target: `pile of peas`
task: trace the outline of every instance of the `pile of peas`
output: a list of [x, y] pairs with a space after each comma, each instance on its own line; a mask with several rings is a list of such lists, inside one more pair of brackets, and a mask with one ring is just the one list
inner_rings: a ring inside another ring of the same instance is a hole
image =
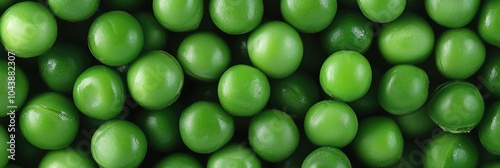
[[5, 48], [0, 61], [0, 167], [35, 167], [46, 168], [95, 167], [118, 168], [149, 167], [197, 168], [292, 167], [423, 167], [427, 168], [468, 167], [500, 168], [500, 0], [235, 0], [43, 0], [35, 1], [1, 0], [0, 5], [0, 47]]

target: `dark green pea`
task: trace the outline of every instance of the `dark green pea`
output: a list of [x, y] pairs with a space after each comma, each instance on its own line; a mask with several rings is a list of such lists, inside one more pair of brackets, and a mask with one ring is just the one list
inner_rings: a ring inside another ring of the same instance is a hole
[[136, 120], [138, 125], [143, 131], [145, 135], [148, 142], [148, 145], [151, 149], [162, 152], [166, 152], [171, 151], [176, 148], [181, 144], [181, 141], [179, 129], [179, 120], [182, 109], [179, 104], [174, 104], [164, 109], [156, 110], [148, 110], [140, 113]]
[[395, 116], [395, 119], [399, 126], [404, 136], [410, 138], [410, 139], [419, 138], [423, 138], [431, 134], [432, 131], [437, 128], [436, 124], [433, 122], [428, 113], [427, 103], [423, 105], [417, 110], [410, 113]]
[[168, 34], [167, 33], [164, 29], [158, 22], [152, 13], [145, 12], [141, 12], [134, 15], [134, 16], [140, 24], [143, 31], [144, 43], [142, 51], [158, 50], [166, 47]]
[[211, 154], [207, 164], [207, 168], [219, 168], [228, 167], [249, 168], [261, 168], [261, 163], [259, 157], [249, 148], [245, 147], [245, 145], [241, 144], [230, 144], [222, 148]]
[[197, 159], [190, 155], [182, 153], [175, 153], [169, 155], [163, 159], [154, 166], [156, 168], [201, 168], [203, 167], [199, 161]]
[[489, 50], [488, 53], [489, 58], [488, 59], [480, 71], [478, 75], [478, 78], [488, 91], [494, 95], [500, 97], [500, 50], [496, 49], [497, 50]]
[[481, 168], [500, 168], [500, 162], [491, 162], [493, 163], [488, 163], [482, 166]]
[[482, 119], [480, 126], [478, 128], [478, 133], [480, 141], [485, 149], [491, 153], [492, 154], [496, 155], [500, 155], [500, 102], [498, 101], [489, 107], [489, 108]]
[[500, 9], [500, 1], [498, 0], [486, 0], [486, 1], [483, 6], [478, 17], [478, 30], [477, 30], [482, 39], [493, 46], [500, 47], [500, 36], [497, 35], [500, 34], [500, 15], [499, 17]]
[[[5, 167], [8, 164], [9, 160], [10, 150], [9, 152], [10, 147], [10, 143], [11, 139], [10, 134], [7, 133], [7, 129], [4, 126], [0, 125], [0, 141], [5, 143], [0, 143], [0, 150], [4, 151], [2, 152], [0, 152], [0, 165], [1, 167]], [[16, 145], [15, 143], [14, 145]], [[14, 140], [15, 142], [15, 139]]]
[[447, 167], [461, 168], [465, 168], [476, 167], [478, 160], [478, 152], [472, 140], [464, 134], [443, 133], [432, 139], [426, 147], [424, 151], [425, 155], [424, 162], [424, 168]]
[[313, 78], [307, 74], [301, 71], [298, 71], [293, 74], [283, 79], [273, 80], [271, 82], [271, 92], [270, 101], [272, 105], [288, 113], [295, 115], [301, 116], [303, 117], [310, 107], [319, 100], [319, 89]]
[[320, 147], [309, 154], [305, 159], [302, 164], [302, 168], [312, 168], [327, 167], [346, 168], [350, 168], [351, 164], [348, 157], [340, 150], [336, 148], [332, 147]]

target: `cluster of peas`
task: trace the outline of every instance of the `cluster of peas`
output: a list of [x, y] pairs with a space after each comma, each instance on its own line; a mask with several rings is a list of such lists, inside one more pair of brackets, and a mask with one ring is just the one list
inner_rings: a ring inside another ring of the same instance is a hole
[[[0, 106], [3, 126], [10, 124], [8, 105], [17, 105], [16, 160], [9, 160], [9, 141], [13, 132], [1, 127], [0, 135], [0, 166], [5, 167], [215, 167], [429, 167], [500, 167], [500, 72], [500, 0], [274, 0], [155, 0], [151, 1], [132, 0], [55, 0], [31, 1], [1, 0], [0, 36], [3, 47], [15, 56], [15, 88], [6, 82], [11, 59], [0, 58]], [[9, 103], [7, 96], [10, 87], [15, 89], [15, 103]]]

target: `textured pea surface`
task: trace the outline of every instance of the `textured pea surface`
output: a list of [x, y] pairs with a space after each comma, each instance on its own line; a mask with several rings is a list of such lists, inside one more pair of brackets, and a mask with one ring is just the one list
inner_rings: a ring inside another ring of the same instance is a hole
[[366, 17], [374, 22], [381, 23], [387, 23], [392, 21], [399, 17], [403, 12], [406, 6], [406, 1], [404, 0], [380, 0], [376, 1], [366, 0], [357, 0], [357, 3], [360, 9]]
[[442, 133], [436, 137], [431, 140], [424, 150], [426, 154], [424, 158], [424, 168], [439, 167], [464, 167], [462, 168], [471, 167], [475, 167], [478, 162], [478, 152], [473, 142], [464, 134]]

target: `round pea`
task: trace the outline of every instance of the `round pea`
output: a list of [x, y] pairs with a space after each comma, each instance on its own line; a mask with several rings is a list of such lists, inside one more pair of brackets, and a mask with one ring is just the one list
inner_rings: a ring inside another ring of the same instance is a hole
[[270, 85], [268, 80], [264, 73], [253, 67], [246, 65], [236, 65], [225, 71], [218, 83], [218, 98], [223, 108], [229, 113], [235, 116], [253, 116], [262, 110], [266, 105], [270, 96]]
[[468, 133], [479, 124], [483, 116], [485, 106], [481, 94], [477, 88], [470, 83], [461, 81], [456, 81], [443, 84], [437, 89], [431, 98], [428, 107], [429, 114], [432, 120], [446, 132], [457, 133]]
[[336, 167], [338, 168], [345, 167], [343, 168], [352, 167], [348, 157], [340, 150], [336, 148], [330, 147], [321, 147], [316, 149], [307, 156], [304, 160], [302, 164], [302, 168], [329, 167]]
[[138, 59], [131, 64], [127, 73], [127, 83], [131, 96], [138, 104], [147, 109], [151, 109], [152, 110], [165, 108], [174, 102], [179, 98], [184, 82], [184, 76], [183, 71], [178, 61], [170, 54], [164, 51], [158, 50], [154, 50], [144, 54]]
[[434, 44], [434, 34], [432, 29], [425, 19], [413, 13], [407, 12], [394, 21], [389, 23], [382, 29], [378, 39], [379, 48], [381, 53], [385, 60], [392, 64], [416, 64], [424, 61], [431, 55]]
[[248, 41], [248, 54], [253, 65], [263, 71], [268, 77], [280, 79], [288, 76], [297, 70], [302, 60], [303, 54], [303, 46], [301, 38], [296, 30], [286, 23], [278, 21], [271, 21], [260, 26], [250, 34]]
[[40, 55], [52, 47], [56, 40], [58, 30], [56, 21], [54, 17], [50, 12], [50, 11], [40, 4], [35, 2], [26, 1], [17, 3], [9, 7], [3, 14], [0, 21], [0, 37], [2, 43], [8, 51], [15, 53], [17, 57], [26, 58], [35, 57]]
[[203, 14], [203, 0], [153, 0], [153, 11], [156, 18], [161, 25], [165, 28], [171, 31], [176, 32], [183, 32], [190, 31], [194, 30], [198, 28], [201, 22]]
[[88, 67], [89, 61], [88, 57], [84, 50], [78, 46], [72, 44], [64, 43], [56, 43], [53, 47], [39, 57], [38, 62], [38, 67], [40, 75], [49, 88], [55, 91], [65, 93], [71, 93], [76, 80], [81, 73]]
[[48, 0], [47, 2], [50, 8], [56, 16], [64, 20], [75, 22], [82, 21], [90, 17], [96, 12], [99, 7], [100, 0]]
[[283, 110], [285, 112], [303, 117], [309, 109], [314, 103], [318, 102], [319, 98], [319, 89], [313, 78], [304, 72], [298, 71], [293, 74], [283, 79], [271, 81], [271, 92], [270, 101], [272, 105], [278, 108]]
[[229, 47], [225, 41], [221, 38], [215, 34], [206, 32], [196, 33], [190, 35], [182, 41], [177, 51], [177, 57], [179, 62], [187, 74], [199, 80], [206, 81], [210, 82], [219, 80], [220, 76], [228, 69], [231, 61], [231, 56]]
[[463, 0], [459, 1], [453, 0], [425, 0], [425, 8], [429, 17], [434, 21], [440, 25], [450, 28], [457, 28], [462, 27], [468, 24], [475, 16], [480, 4], [480, 0]]
[[480, 71], [479, 75], [478, 73], [478, 78], [488, 91], [494, 95], [500, 97], [500, 50], [492, 50], [490, 51], [492, 52], [488, 51], [489, 58], [485, 63]]
[[224, 146], [226, 144], [232, 139], [235, 129], [234, 124], [233, 117], [224, 111], [224, 109], [217, 104], [210, 102], [200, 101], [190, 105], [182, 112], [179, 123], [180, 133], [182, 140], [187, 147], [193, 151], [199, 153], [204, 154], [213, 152]]
[[94, 159], [99, 165], [101, 167], [138, 167], [144, 159], [147, 151], [147, 142], [144, 134], [139, 127], [129, 121], [121, 120], [109, 120], [99, 127], [92, 136], [91, 143], [91, 152]]
[[[0, 117], [8, 116], [11, 111], [15, 111], [21, 109], [28, 98], [28, 94], [30, 89], [29, 84], [29, 80], [25, 73], [20, 66], [15, 64], [16, 57], [9, 57], [15, 59], [11, 63], [3, 59], [0, 59], [0, 79], [3, 79], [0, 83], [0, 95], [2, 95], [0, 98], [0, 107], [4, 108], [0, 108]], [[14, 96], [12, 104], [9, 97]], [[9, 106], [13, 106], [15, 108], [6, 108]], [[12, 74], [14, 76], [8, 76]], [[15, 74], [12, 73], [15, 72]]]
[[89, 30], [88, 39], [88, 45], [90, 50], [97, 60], [106, 65], [111, 66], [119, 66], [127, 64], [131, 62], [139, 55], [143, 48], [144, 40], [143, 31], [138, 21], [131, 15], [123, 11], [111, 11], [103, 14], [94, 20]]
[[397, 115], [407, 114], [412, 112], [420, 108], [426, 101], [428, 96], [429, 80], [426, 72], [418, 67], [411, 65], [396, 65], [390, 69], [385, 73], [381, 79], [379, 87], [379, 102], [382, 108], [386, 111], [392, 114]]
[[401, 132], [398, 126], [395, 121], [387, 117], [381, 116], [374, 116], [360, 121], [358, 133], [355, 138], [352, 145], [355, 153], [363, 164], [370, 166], [377, 167], [383, 167], [391, 165], [399, 160], [402, 155], [404, 142]]
[[45, 155], [40, 162], [39, 167], [40, 168], [51, 168], [55, 167], [76, 168], [93, 168], [98, 167], [92, 158], [90, 153], [86, 153], [81, 150], [77, 149], [69, 148], [64, 148], [66, 149], [55, 150], [51, 151], [46, 154]]
[[297, 127], [291, 118], [287, 114], [283, 112], [278, 110], [273, 109], [264, 111], [253, 117], [250, 122], [248, 135], [248, 139], [250, 144], [252, 148], [257, 154], [261, 158], [269, 162], [278, 162], [284, 160], [290, 156], [296, 149], [298, 145], [299, 141], [299, 132]]
[[199, 161], [197, 159], [190, 155], [183, 153], [175, 153], [169, 155], [163, 159], [154, 166], [156, 168], [201, 168], [203, 167]]
[[[9, 160], [10, 151], [7, 149], [10, 149], [10, 144], [11, 138], [9, 134], [8, 135], [7, 130], [4, 126], [0, 125], [0, 141], [5, 143], [0, 143], [0, 150], [4, 152], [0, 152], [0, 166], [2, 167], [4, 167], [8, 164]], [[15, 139], [14, 140], [15, 142]]]
[[160, 25], [156, 19], [153, 14], [146, 12], [141, 12], [134, 15], [134, 16], [140, 24], [144, 34], [143, 35], [144, 40], [143, 51], [157, 50], [165, 47], [167, 42], [167, 33], [164, 28]]
[[500, 36], [497, 35], [500, 34], [500, 1], [498, 0], [487, 0], [482, 8], [478, 17], [478, 30], [477, 30], [482, 39], [493, 46], [500, 47]]
[[453, 79], [465, 79], [471, 76], [483, 65], [485, 58], [485, 47], [483, 43], [479, 37], [472, 31], [466, 28], [462, 28], [458, 29], [451, 29], [446, 31], [440, 36], [438, 41], [436, 45], [435, 53], [436, 57], [436, 64], [437, 68], [442, 75], [448, 78]]
[[304, 127], [305, 133], [309, 140], [314, 144], [318, 146], [327, 146], [340, 148], [344, 147], [350, 143], [355, 137], [357, 133], [358, 129], [358, 121], [356, 115], [352, 109], [346, 104], [342, 102], [331, 100], [325, 100], [315, 104], [310, 108], [305, 117], [304, 123]]
[[500, 136], [500, 102], [497, 101], [491, 106], [484, 116], [478, 129], [478, 133], [480, 141], [485, 149], [491, 153], [492, 154], [496, 155], [500, 155], [500, 140], [499, 142]]
[[244, 145], [234, 144], [230, 144], [217, 151], [210, 155], [210, 158], [208, 159], [207, 168], [215, 168], [228, 167], [249, 168], [260, 168], [261, 164], [260, 160], [256, 154], [249, 148], [245, 147]]
[[138, 117], [136, 118], [137, 124], [143, 131], [146, 137], [148, 144], [149, 148], [158, 151], [163, 152], [167, 152], [171, 151], [180, 145], [182, 141], [181, 140], [179, 128], [179, 120], [182, 109], [179, 104], [174, 104], [164, 109], [156, 110], [150, 110], [140, 113]]
[[455, 167], [459, 168], [476, 167], [478, 160], [478, 152], [474, 143], [464, 134], [442, 133], [436, 137], [431, 140], [424, 150], [425, 155], [424, 158], [424, 168], [441, 167]]
[[344, 50], [348, 50], [355, 51], [361, 53], [366, 52], [371, 45], [374, 34], [373, 25], [370, 21], [360, 13], [356, 11], [346, 10], [339, 10], [335, 16], [331, 24], [322, 32], [321, 41], [323, 48], [326, 50], [327, 54], [332, 54], [338, 51]]
[[372, 78], [372, 73], [370, 64], [366, 58], [358, 52], [352, 51], [338, 51], [328, 57], [324, 62], [321, 68], [319, 77], [320, 83], [324, 91], [332, 98], [346, 102], [350, 102], [359, 99], [367, 93], [370, 87]]
[[431, 135], [432, 131], [436, 129], [436, 125], [430, 117], [428, 111], [427, 104], [425, 104], [418, 109], [417, 110], [407, 114], [399, 115], [395, 116], [395, 120], [398, 124], [400, 129], [401, 129], [403, 135], [411, 139], [420, 138], [424, 138], [430, 135]]
[[298, 30], [302, 32], [309, 33], [316, 33], [321, 31], [327, 27], [331, 23], [335, 16], [337, 11], [337, 0], [281, 0], [281, 4], [280, 7], [282, 15], [285, 21], [286, 21]]
[[264, 5], [263, 0], [246, 0], [242, 1], [224, 0], [213, 0], [209, 2], [209, 10], [210, 16], [215, 25], [222, 31], [228, 34], [235, 35], [248, 33], [257, 27], [260, 23], [262, 19], [264, 12]]
[[113, 118], [119, 114], [125, 104], [125, 87], [122, 80], [116, 71], [108, 67], [101, 65], [96, 65], [89, 68], [82, 73], [76, 80], [73, 90], [73, 99], [77, 108], [84, 114], [92, 118], [103, 120]]
[[375, 1], [371, 0], [357, 0], [357, 5], [358, 3], [359, 8], [366, 17], [374, 22], [381, 23], [387, 23], [392, 21], [398, 18], [403, 12], [406, 6], [406, 0], [379, 0]]
[[41, 149], [50, 150], [62, 149], [66, 147], [75, 139], [79, 126], [79, 118], [77, 109], [69, 99], [57, 93], [51, 92], [43, 93], [33, 98], [28, 102], [26, 104], [22, 110], [19, 117], [19, 125], [22, 133], [27, 140], [33, 145]]

